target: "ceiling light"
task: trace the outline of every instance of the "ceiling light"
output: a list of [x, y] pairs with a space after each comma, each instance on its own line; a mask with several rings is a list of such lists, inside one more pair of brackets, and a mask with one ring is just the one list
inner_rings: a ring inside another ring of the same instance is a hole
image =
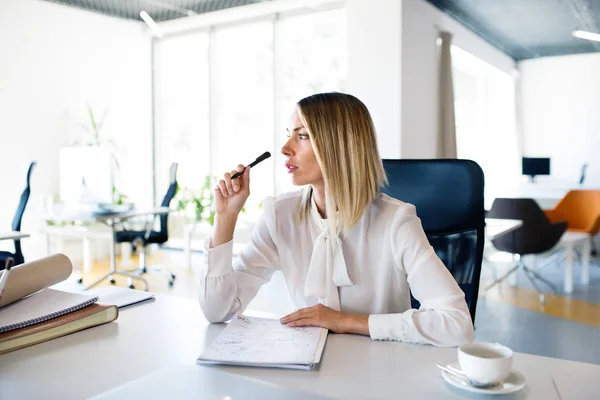
[[162, 33], [160, 29], [156, 23], [150, 16], [146, 11], [140, 11], [140, 16], [149, 27], [154, 35], [158, 37], [162, 37]]
[[598, 33], [594, 33], [580, 30], [576, 30], [572, 32], [573, 36], [578, 38], [600, 42], [600, 34]]

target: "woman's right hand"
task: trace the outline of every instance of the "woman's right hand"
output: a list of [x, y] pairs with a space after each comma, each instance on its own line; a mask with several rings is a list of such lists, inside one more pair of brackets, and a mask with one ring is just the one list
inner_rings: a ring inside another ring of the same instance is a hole
[[[246, 168], [240, 164], [237, 169], [224, 174], [223, 179], [220, 180], [215, 190], [215, 211], [217, 215], [225, 215], [235, 217], [240, 213], [246, 201], [250, 194], [250, 168]], [[240, 171], [245, 171], [237, 178], [232, 181], [231, 176]]]

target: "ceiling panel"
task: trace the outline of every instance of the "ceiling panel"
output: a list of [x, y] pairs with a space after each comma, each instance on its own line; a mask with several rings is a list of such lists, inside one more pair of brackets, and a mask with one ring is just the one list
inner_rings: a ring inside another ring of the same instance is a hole
[[258, 3], [273, 0], [45, 0], [52, 2], [71, 6], [116, 17], [141, 21], [140, 13], [143, 9], [157, 22], [180, 18], [192, 15], [225, 9], [233, 7]]
[[595, 52], [600, 51], [600, 43], [580, 39], [572, 37], [571, 32], [577, 29], [600, 33], [600, 0], [426, 0], [454, 18], [505, 53], [518, 60], [540, 57]]
[[[600, 42], [594, 42], [572, 37], [571, 32], [576, 29], [600, 33], [600, 0], [425, 0], [451, 16], [483, 38], [516, 60], [540, 57], [595, 52], [600, 51]], [[234, 7], [273, 0], [45, 0], [117, 17], [141, 21], [140, 11], [144, 10], [157, 22]], [[364, 0], [376, 7], [379, 0]]]

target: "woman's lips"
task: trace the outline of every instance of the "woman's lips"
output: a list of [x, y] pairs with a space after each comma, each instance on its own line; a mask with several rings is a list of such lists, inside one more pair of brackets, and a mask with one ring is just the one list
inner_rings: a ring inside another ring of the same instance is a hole
[[285, 163], [286, 168], [288, 171], [288, 173], [291, 173], [298, 169], [298, 167], [288, 162]]

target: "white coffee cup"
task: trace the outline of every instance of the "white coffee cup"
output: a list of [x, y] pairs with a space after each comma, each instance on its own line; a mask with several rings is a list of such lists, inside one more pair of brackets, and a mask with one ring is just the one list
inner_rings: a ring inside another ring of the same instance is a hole
[[506, 379], [512, 370], [513, 356], [513, 351], [509, 348], [498, 343], [482, 342], [475, 342], [463, 345], [458, 348], [458, 361], [463, 372], [470, 380], [479, 384], [491, 384], [498, 383]]

